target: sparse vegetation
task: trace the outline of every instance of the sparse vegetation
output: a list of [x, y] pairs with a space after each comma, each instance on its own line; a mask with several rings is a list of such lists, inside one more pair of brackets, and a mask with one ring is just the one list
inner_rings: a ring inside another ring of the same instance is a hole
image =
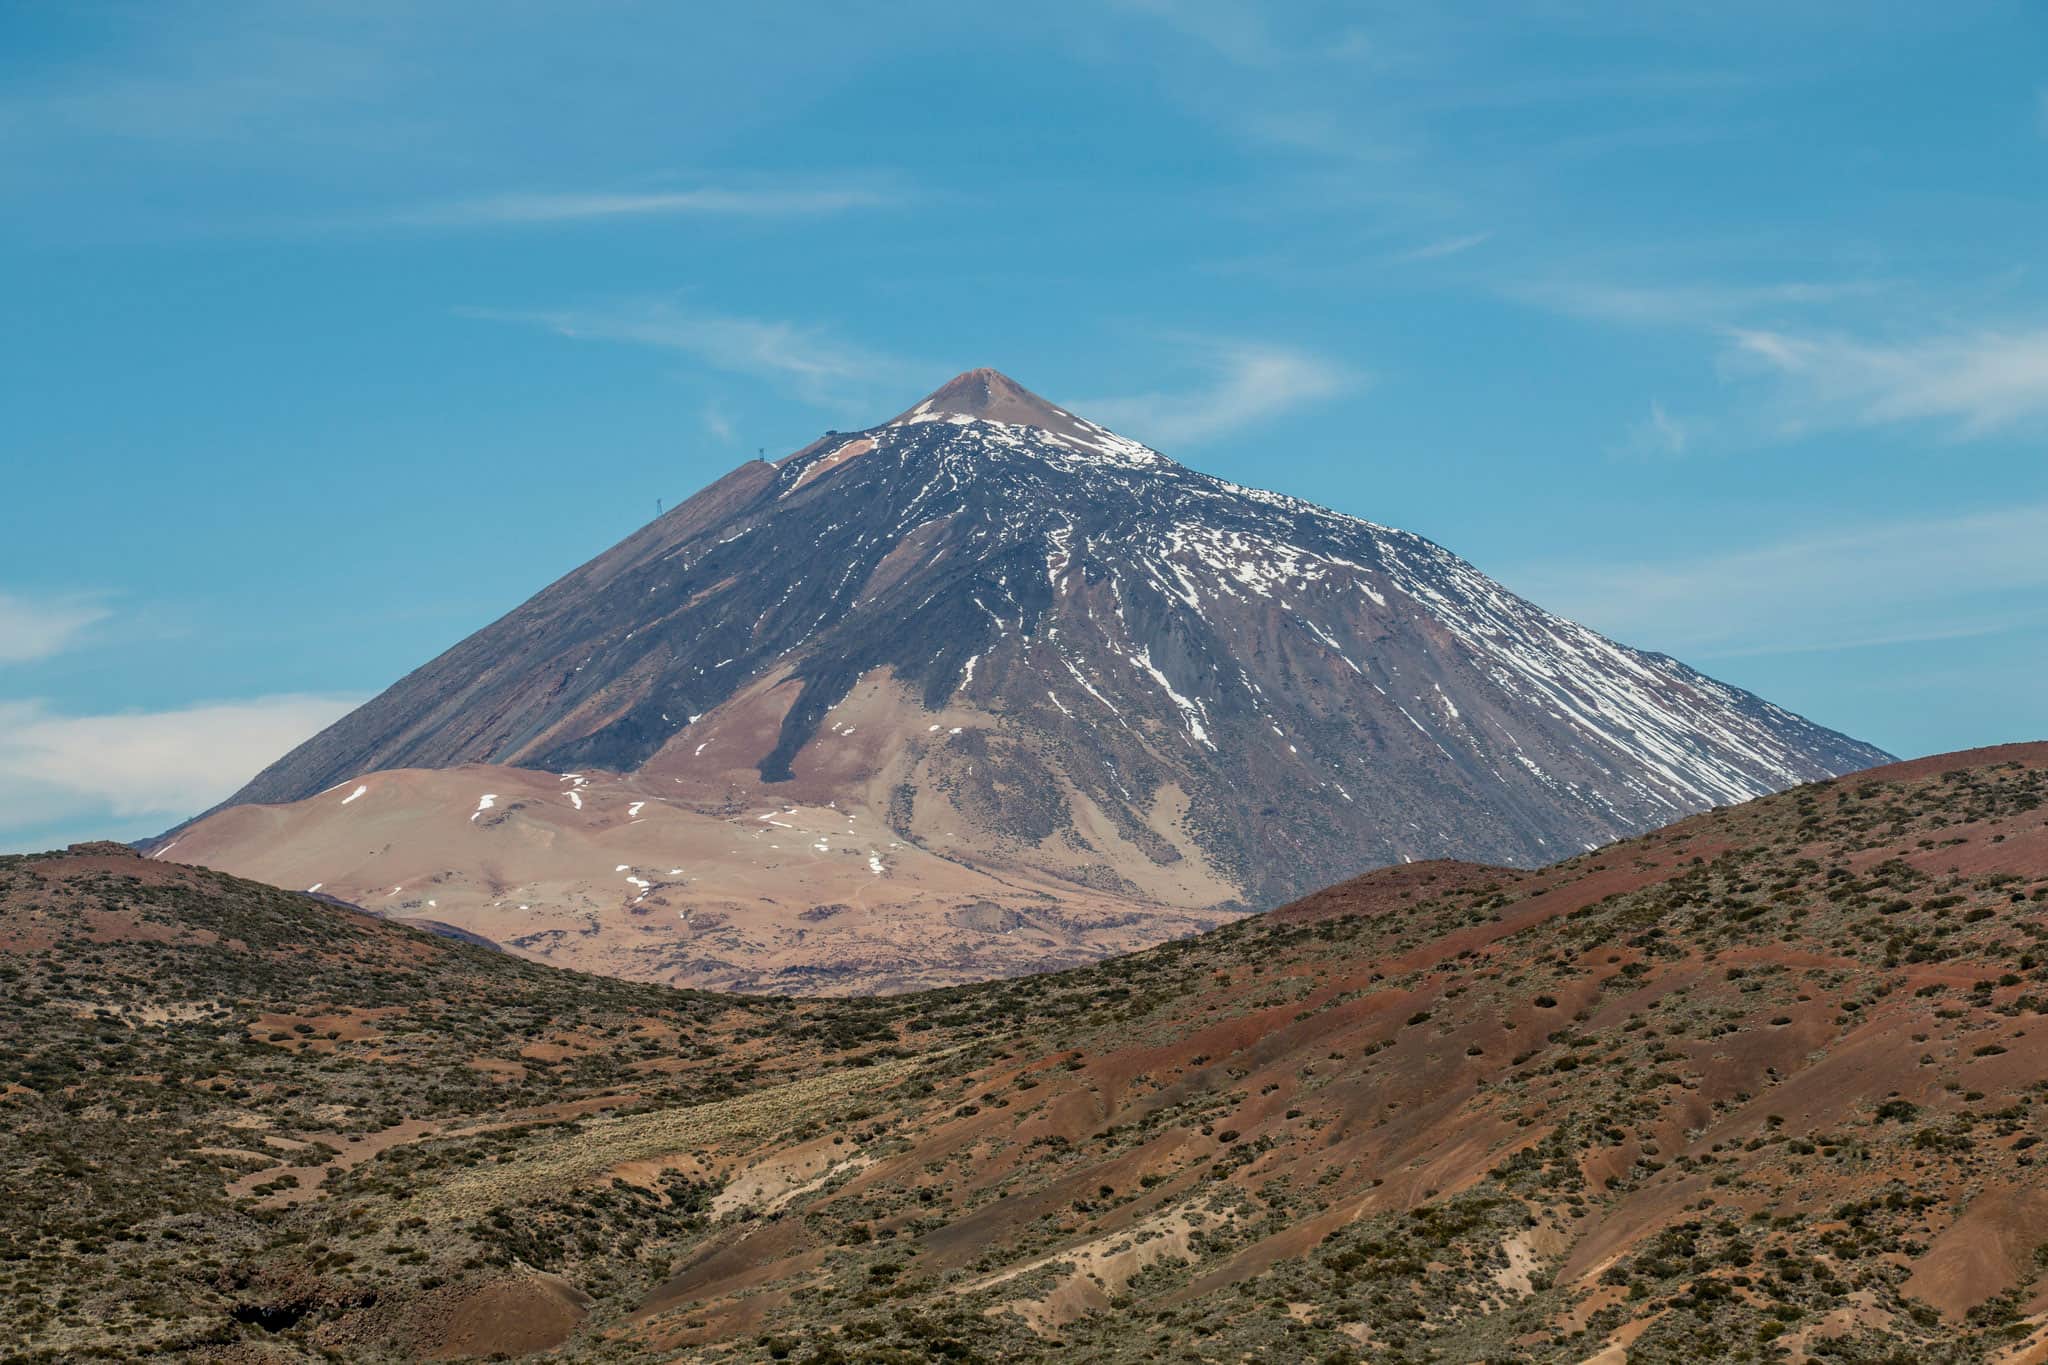
[[[1022, 1360], [1584, 1361], [1630, 1328], [1630, 1360], [1982, 1361], [2025, 1339], [2048, 1251], [1996, 1231], [2029, 1222], [2048, 1078], [2028, 1040], [2048, 999], [2042, 762], [1814, 784], [1534, 873], [1378, 874], [1261, 918], [1077, 971], [885, 999], [790, 1001], [717, 997], [570, 974], [109, 847], [0, 862], [0, 1204], [0, 1359], [410, 1359], [433, 1350], [511, 1353], [560, 1341], [567, 1359]], [[535, 1336], [490, 1335], [481, 1322], [528, 1324]]]

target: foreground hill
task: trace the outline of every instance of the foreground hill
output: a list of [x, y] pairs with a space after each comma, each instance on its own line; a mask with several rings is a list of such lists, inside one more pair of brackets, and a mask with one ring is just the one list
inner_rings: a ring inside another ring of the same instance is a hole
[[559, 1359], [1430, 1361], [2035, 1360], [2048, 1350], [2048, 1194], [2038, 1161], [2048, 1069], [2032, 1039], [2048, 1022], [2048, 744], [1909, 763], [1712, 812], [1533, 873], [1441, 862], [1386, 870], [1199, 937], [1066, 973], [888, 999], [806, 1003], [722, 998], [571, 975], [221, 876], [96, 847], [0, 863], [0, 959], [8, 978], [0, 1281], [0, 1352], [294, 1361], [555, 1351]]
[[783, 991], [897, 989], [1070, 964], [1205, 928], [1374, 866], [1449, 856], [1530, 867], [1733, 800], [1886, 761], [1887, 755], [1661, 656], [1625, 647], [1529, 603], [1428, 539], [1194, 472], [982, 370], [962, 375], [890, 423], [824, 438], [780, 462], [745, 465], [419, 669], [262, 772], [230, 804], [161, 851], [294, 889], [312, 886], [383, 913], [440, 919], [548, 961], [679, 984]]

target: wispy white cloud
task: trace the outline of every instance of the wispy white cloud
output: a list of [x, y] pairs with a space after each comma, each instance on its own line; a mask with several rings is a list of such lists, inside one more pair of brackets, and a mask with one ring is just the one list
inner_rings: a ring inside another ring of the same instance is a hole
[[806, 401], [843, 408], [877, 385], [912, 386], [922, 372], [898, 358], [836, 339], [825, 329], [791, 322], [691, 312], [667, 303], [642, 303], [615, 307], [532, 311], [464, 309], [463, 316], [543, 327], [567, 338], [633, 344], [684, 353], [717, 369], [783, 383]]
[[1814, 316], [1832, 305], [1881, 294], [1887, 282], [1865, 279], [1744, 285], [1688, 284], [1643, 286], [1555, 280], [1509, 286], [1510, 295], [1553, 311], [1611, 324], [1695, 331], [1715, 347], [1721, 376], [1736, 384], [1767, 382], [1775, 387], [1776, 405], [1767, 412], [1780, 436], [1824, 429], [1912, 422], [1946, 422], [1957, 436], [1976, 437], [2048, 419], [2048, 326], [1965, 324], [1941, 332], [1862, 334], [1822, 323]]
[[801, 188], [751, 189], [704, 187], [684, 190], [649, 192], [540, 192], [493, 195], [409, 209], [393, 216], [393, 221], [429, 226], [557, 223], [639, 217], [674, 216], [749, 218], [795, 218], [827, 216], [901, 200], [864, 188]]
[[1984, 329], [1890, 343], [1869, 342], [1837, 334], [1799, 334], [1763, 329], [1733, 329], [1729, 334], [1728, 369], [1737, 374], [1762, 372], [1782, 383], [1783, 425], [1792, 430], [1916, 421], [1947, 421], [1959, 435], [1976, 436], [2048, 418], [2048, 328], [2012, 331]]
[[65, 594], [40, 598], [0, 590], [0, 664], [29, 662], [49, 657], [76, 645], [91, 627], [111, 615], [110, 610], [91, 595]]
[[1953, 516], [1875, 523], [1686, 559], [1641, 563], [1542, 563], [1520, 566], [1506, 577], [1534, 600], [1620, 638], [1697, 659], [1840, 649], [1991, 634], [2048, 620], [2041, 595], [2048, 587], [2048, 503]]
[[214, 805], [273, 760], [359, 704], [361, 698], [296, 694], [283, 694], [161, 710], [92, 715], [68, 714], [41, 700], [0, 701], [0, 843], [19, 843], [9, 830], [102, 820], [111, 828], [145, 816], [169, 823]]
[[1634, 458], [1673, 459], [1683, 456], [1688, 452], [1693, 437], [1692, 423], [1673, 416], [1660, 401], [1652, 399], [1647, 416], [1630, 427], [1620, 453]]
[[1156, 23], [1159, 28], [1238, 67], [1283, 71], [1297, 67], [1377, 61], [1383, 53], [1375, 33], [1357, 21], [1357, 16], [1342, 9], [1320, 11], [1312, 6], [1274, 6], [1254, 0], [1117, 0], [1114, 7]]
[[1259, 7], [1236, 0], [1120, 0], [1120, 8], [1157, 20], [1167, 29], [1203, 46], [1234, 64], [1250, 66], [1268, 66], [1279, 60], [1283, 51], [1271, 32], [1265, 13]]
[[1760, 284], [1697, 282], [1670, 284], [1619, 284], [1594, 280], [1563, 278], [1516, 282], [1506, 288], [1507, 295], [1538, 307], [1586, 320], [1640, 326], [1700, 327], [1729, 325], [1765, 313], [1817, 306], [1877, 293], [1886, 286], [1877, 280], [1785, 281]]
[[1397, 263], [1414, 263], [1451, 257], [1471, 250], [1490, 240], [1494, 234], [1489, 231], [1483, 231], [1437, 240], [1397, 254], [1392, 259]]
[[1210, 343], [1202, 347], [1210, 381], [1189, 391], [1148, 393], [1093, 399], [1078, 409], [1138, 439], [1161, 444], [1194, 444], [1228, 433], [1253, 422], [1357, 389], [1366, 378], [1328, 359], [1297, 348], [1252, 343]]
[[359, 120], [393, 95], [399, 64], [369, 36], [373, 23], [349, 24], [337, 14], [308, 19], [240, 2], [206, 6], [164, 5], [134, 12], [104, 25], [109, 48], [69, 67], [54, 63], [11, 85], [0, 100], [0, 139], [64, 134], [133, 139], [160, 145], [183, 143], [214, 149], [255, 144], [286, 134], [301, 146], [325, 121], [328, 131], [318, 139], [330, 145], [348, 136], [331, 125], [345, 118]]

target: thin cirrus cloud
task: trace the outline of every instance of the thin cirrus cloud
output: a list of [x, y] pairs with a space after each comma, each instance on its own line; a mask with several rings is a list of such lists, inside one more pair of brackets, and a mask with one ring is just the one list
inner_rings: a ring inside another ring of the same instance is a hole
[[1264, 11], [1238, 0], [1121, 0], [1116, 8], [1152, 19], [1170, 31], [1204, 47], [1233, 64], [1247, 66], [1269, 66], [1281, 61], [1286, 54], [1271, 32]]
[[1395, 263], [1417, 263], [1446, 258], [1462, 254], [1476, 248], [1491, 240], [1494, 234], [1489, 231], [1480, 231], [1433, 241], [1397, 254], [1391, 258]]
[[1261, 419], [1334, 398], [1363, 386], [1366, 378], [1329, 359], [1296, 348], [1262, 344], [1234, 343], [1205, 347], [1209, 381], [1187, 390], [1098, 398], [1082, 404], [1080, 410], [1138, 439], [1164, 444], [1195, 444], [1225, 435]]
[[1891, 343], [1870, 342], [1839, 334], [1804, 334], [1757, 328], [1730, 330], [1725, 364], [1730, 373], [1766, 376], [1779, 384], [1783, 425], [1791, 431], [1923, 421], [1946, 422], [1957, 435], [1972, 438], [2048, 419], [2048, 329], [2016, 330], [1981, 329]]
[[[1786, 322], [1786, 317], [1883, 292], [1880, 280], [1733, 285], [1622, 286], [1580, 282], [1517, 285], [1510, 296], [1569, 316], [1632, 327], [1661, 327], [1695, 331], [1715, 345], [1718, 373], [1731, 384], [1769, 386], [1769, 404], [1757, 406], [1781, 437], [1816, 431], [1913, 423], [1942, 424], [1956, 438], [1973, 439], [2048, 422], [2048, 326], [1974, 324], [1943, 331], [1876, 336], [1812, 320]], [[1637, 429], [1629, 443], [1639, 446], [1658, 433]]]
[[858, 401], [874, 386], [914, 384], [919, 370], [896, 357], [841, 341], [822, 328], [783, 321], [693, 312], [665, 303], [641, 303], [613, 307], [527, 311], [470, 308], [460, 314], [482, 320], [540, 327], [572, 340], [615, 342], [680, 352], [720, 370], [782, 383], [806, 401], [840, 408]]
[[0, 701], [0, 846], [25, 847], [23, 831], [62, 826], [116, 832], [144, 818], [164, 825], [200, 812], [231, 794], [253, 774], [360, 703], [361, 698], [302, 694], [283, 694], [157, 710], [92, 715], [68, 714], [43, 700]]
[[1993, 634], [2037, 624], [2047, 615], [2038, 605], [2048, 586], [2048, 503], [1946, 517], [1875, 523], [1685, 559], [1643, 563], [1540, 563], [1521, 566], [1509, 578], [1534, 599], [1623, 640], [1701, 659], [1812, 652]]
[[110, 616], [111, 611], [94, 597], [80, 594], [65, 594], [43, 599], [0, 590], [0, 664], [28, 663], [47, 658], [75, 647], [92, 627]]
[[1816, 281], [1792, 280], [1753, 284], [1700, 283], [1622, 284], [1582, 279], [1553, 279], [1517, 282], [1504, 288], [1507, 297], [1539, 308], [1584, 320], [1634, 326], [1701, 328], [1726, 326], [1768, 310], [1775, 312], [1813, 307], [1876, 294], [1886, 286], [1875, 280]]
[[1651, 400], [1647, 416], [1630, 428], [1619, 454], [1639, 459], [1676, 459], [1686, 455], [1692, 444], [1694, 423], [1674, 416], [1660, 400]]
[[668, 216], [743, 218], [800, 218], [828, 216], [900, 202], [901, 195], [886, 195], [873, 189], [842, 187], [764, 189], [704, 188], [647, 192], [547, 192], [499, 194], [427, 205], [393, 214], [392, 221], [419, 226], [448, 226], [542, 224]]

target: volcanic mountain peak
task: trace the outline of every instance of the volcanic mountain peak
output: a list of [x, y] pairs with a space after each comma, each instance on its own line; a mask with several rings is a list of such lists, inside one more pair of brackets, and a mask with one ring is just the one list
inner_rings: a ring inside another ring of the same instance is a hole
[[[1536, 865], [1688, 812], [1883, 761], [1888, 756], [1656, 655], [1632, 650], [1540, 609], [1428, 540], [1197, 472], [1047, 402], [994, 371], [969, 371], [892, 422], [826, 437], [775, 464], [751, 461], [285, 756], [182, 841], [177, 855], [453, 924], [524, 950], [697, 984], [777, 988], [783, 968], [848, 989], [900, 988], [1057, 964], [1135, 945], [1112, 936], [1132, 924], [1145, 942], [1244, 909], [1272, 905], [1365, 866], [1449, 857]], [[620, 955], [603, 957], [583, 927], [597, 904], [618, 916]], [[344, 781], [362, 800], [320, 796]]]
[[960, 373], [887, 425], [897, 425], [956, 417], [990, 420], [1046, 428], [1073, 417], [993, 368], [981, 367]]
[[1059, 407], [993, 368], [981, 367], [959, 374], [917, 404], [885, 425], [894, 428], [930, 422], [989, 422], [1041, 430], [1069, 445], [1077, 445], [1095, 453], [1116, 456], [1120, 461], [1143, 463], [1163, 462], [1163, 456]]

